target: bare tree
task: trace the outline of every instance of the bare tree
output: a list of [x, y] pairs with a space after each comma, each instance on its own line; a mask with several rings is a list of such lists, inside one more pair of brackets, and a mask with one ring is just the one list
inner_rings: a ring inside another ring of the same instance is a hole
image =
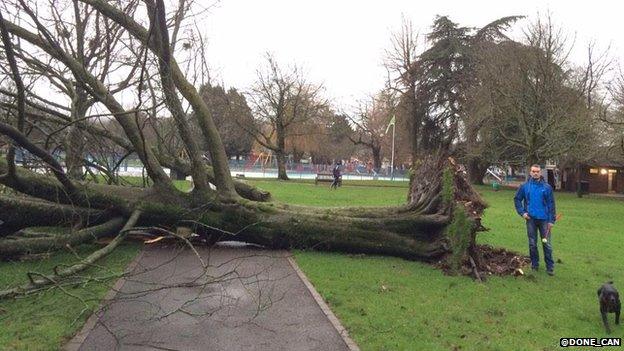
[[[55, 44], [67, 52], [69, 56], [80, 64], [91, 69], [94, 76], [101, 80], [110, 73], [118, 71], [126, 64], [120, 60], [119, 50], [121, 27], [78, 2], [79, 1], [51, 1], [47, 6], [38, 8], [39, 14], [45, 9], [48, 16], [42, 16], [40, 24], [45, 25], [50, 36], [55, 39]], [[85, 148], [85, 137], [81, 131], [81, 126], [89, 121], [91, 117], [86, 114], [97, 101], [88, 95], [84, 88], [78, 84], [68, 69], [48, 57], [26, 50], [19, 46], [16, 54], [24, 65], [22, 69], [32, 81], [36, 81], [28, 91], [29, 96], [38, 100], [47, 101], [38, 96], [37, 92], [45, 89], [45, 81], [58, 91], [63, 100], [69, 102], [67, 107], [54, 103], [54, 108], [63, 112], [63, 119], [47, 114], [41, 115], [47, 124], [54, 127], [49, 133], [60, 139], [60, 145], [65, 153], [65, 162], [69, 178], [80, 179], [84, 176], [82, 170]], [[134, 83], [129, 79], [122, 79], [112, 91], [118, 91]], [[123, 9], [131, 13], [135, 10], [136, 5], [131, 3]], [[31, 123], [44, 123], [37, 115], [32, 115]], [[135, 63], [130, 72], [136, 70], [139, 64]]]
[[349, 137], [354, 144], [366, 146], [370, 150], [373, 161], [373, 169], [378, 173], [382, 165], [382, 146], [387, 143], [383, 141], [388, 138], [385, 132], [387, 127], [395, 113], [396, 105], [394, 96], [390, 90], [384, 89], [376, 95], [369, 101], [365, 102], [360, 106], [357, 118], [349, 118], [355, 127], [355, 131], [354, 135]]
[[424, 113], [422, 104], [418, 97], [420, 92], [419, 87], [419, 79], [418, 75], [419, 65], [418, 57], [419, 53], [418, 40], [418, 34], [414, 31], [413, 26], [410, 20], [403, 18], [400, 31], [392, 34], [391, 39], [391, 47], [386, 53], [385, 65], [390, 74], [394, 74], [394, 80], [388, 79], [388, 85], [402, 94], [402, 104], [404, 111], [405, 120], [408, 128], [412, 160], [416, 160], [419, 156], [419, 140], [422, 127], [422, 122]]
[[559, 159], [577, 150], [586, 150], [594, 141], [592, 130], [592, 108], [588, 103], [595, 87], [590, 74], [577, 74], [569, 65], [567, 55], [569, 50], [562, 31], [555, 29], [549, 18], [547, 22], [540, 21], [530, 26], [526, 33], [525, 44], [507, 41], [491, 47], [484, 59], [486, 69], [483, 81], [489, 95], [486, 99], [489, 109], [483, 124], [485, 130], [493, 132], [492, 136], [503, 142], [495, 144], [499, 147], [515, 149], [516, 153], [506, 153], [507, 161], [523, 164], [530, 164]]
[[294, 129], [298, 125], [316, 116], [325, 104], [321, 96], [322, 87], [307, 82], [297, 67], [284, 72], [279, 66], [272, 56], [267, 54], [268, 71], [258, 71], [258, 78], [256, 83], [249, 93], [250, 101], [254, 114], [256, 124], [248, 126], [241, 124], [256, 140], [260, 144], [273, 152], [277, 160], [278, 168], [278, 179], [289, 180], [286, 171], [286, 139], [297, 134]]

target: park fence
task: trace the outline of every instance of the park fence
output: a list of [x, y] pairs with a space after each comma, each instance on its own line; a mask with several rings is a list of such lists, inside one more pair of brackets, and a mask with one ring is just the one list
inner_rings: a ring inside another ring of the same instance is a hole
[[[408, 181], [409, 177], [408, 170], [404, 167], [396, 167], [392, 173], [390, 167], [383, 167], [377, 172], [369, 166], [365, 164], [352, 162], [345, 162], [341, 167], [342, 178], [352, 180], [387, 180]], [[234, 176], [253, 178], [277, 178], [278, 171], [277, 166], [274, 162], [269, 164], [264, 164], [257, 162], [253, 163], [243, 160], [230, 160], [229, 168]], [[334, 165], [330, 164], [320, 164], [304, 163], [286, 162], [286, 171], [289, 178], [296, 179], [315, 179], [317, 174], [327, 173], [331, 173]]]
[[[345, 161], [341, 166], [342, 178], [350, 180], [386, 180], [409, 181], [408, 169], [403, 165], [395, 167], [392, 173], [390, 166], [385, 164], [378, 170], [373, 169], [371, 163], [353, 162]], [[251, 178], [277, 178], [278, 170], [275, 158], [264, 159], [257, 157], [250, 157], [246, 159], [232, 159], [228, 161], [232, 176]], [[315, 179], [317, 174], [331, 173], [335, 164], [316, 164], [309, 162], [294, 162], [290, 159], [286, 164], [286, 171], [289, 178], [296, 179]], [[127, 177], [145, 177], [146, 172], [140, 160], [134, 155], [122, 160], [120, 155], [112, 155], [105, 161], [109, 167], [118, 166], [113, 172], [118, 176]], [[22, 150], [18, 150], [16, 159], [17, 163], [39, 172], [46, 172], [46, 167], [40, 161]], [[63, 155], [55, 152], [54, 156], [63, 164]], [[90, 171], [96, 174], [101, 172], [96, 168], [90, 166]], [[165, 169], [166, 174], [170, 174], [170, 169]], [[104, 168], [109, 168], [105, 164]]]

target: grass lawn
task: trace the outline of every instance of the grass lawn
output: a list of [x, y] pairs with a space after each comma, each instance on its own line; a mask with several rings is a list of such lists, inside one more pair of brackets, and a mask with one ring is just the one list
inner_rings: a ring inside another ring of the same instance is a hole
[[[115, 278], [100, 282], [93, 282], [79, 286], [67, 287], [65, 291], [84, 300], [88, 308], [77, 298], [69, 295], [57, 289], [42, 292], [13, 300], [0, 301], [0, 350], [57, 350], [74, 334], [80, 329], [93, 310], [97, 308], [101, 299], [115, 282]], [[0, 262], [0, 290], [27, 282], [26, 272], [51, 273], [54, 266], [73, 263], [78, 260], [72, 253], [60, 252], [47, 259], [29, 262]], [[136, 244], [126, 244], [121, 246], [98, 264], [107, 268], [92, 268], [84, 273], [96, 277], [101, 277], [121, 273], [125, 267], [135, 256], [139, 250], [140, 246]], [[78, 248], [78, 255], [85, 257], [97, 248], [95, 245], [85, 245]]]
[[288, 203], [322, 207], [333, 206], [384, 206], [399, 205], [406, 202], [407, 194], [407, 182], [373, 181], [343, 181], [343, 186], [336, 190], [331, 190], [328, 183], [320, 183], [316, 186], [313, 180], [294, 180], [290, 181], [262, 180], [248, 180], [248, 182], [262, 189], [270, 191], [274, 200]]
[[[539, 272], [521, 277], [492, 277], [484, 284], [475, 283], [470, 278], [447, 276], [425, 264], [395, 258], [368, 256], [364, 257], [314, 252], [296, 252], [298, 263], [347, 328], [354, 339], [363, 350], [557, 350], [560, 337], [606, 337], [599, 314], [596, 290], [605, 281], [614, 280], [617, 287], [624, 292], [624, 200], [593, 197], [577, 199], [574, 194], [556, 193], [558, 212], [564, 214], [553, 230], [554, 257], [562, 261], [556, 265], [556, 277], [546, 276], [543, 263]], [[272, 192], [276, 200], [305, 205], [326, 206], [367, 205], [395, 205], [404, 201], [407, 188], [366, 188], [345, 186], [337, 191], [330, 191], [328, 187], [272, 181], [256, 181], [257, 185]], [[479, 187], [490, 206], [485, 213], [484, 224], [492, 230], [480, 235], [479, 241], [524, 253], [528, 252], [524, 221], [514, 212], [512, 200], [514, 192], [509, 190], [494, 192], [487, 187]], [[624, 337], [624, 326], [615, 326], [611, 337]], [[613, 314], [609, 318], [613, 328]]]
[[[425, 264], [387, 257], [350, 255], [300, 251], [295, 254], [299, 264], [363, 350], [547, 350], [556, 349], [561, 337], [606, 337], [599, 315], [596, 290], [604, 281], [611, 280], [624, 292], [623, 252], [624, 200], [587, 197], [579, 200], [572, 194], [557, 193], [558, 212], [564, 215], [553, 231], [554, 256], [562, 262], [556, 265], [556, 277], [548, 277], [544, 271], [521, 277], [492, 277], [484, 284], [475, 283], [470, 278], [447, 276]], [[81, 327], [88, 315], [80, 301], [57, 290], [53, 290], [12, 301], [0, 301], [0, 350], [45, 350], [56, 349]], [[405, 203], [408, 183], [376, 181], [367, 183], [345, 181], [343, 187], [330, 191], [328, 182], [316, 186], [310, 181], [285, 181], [248, 179], [250, 183], [271, 192], [275, 200], [296, 204], [318, 206], [390, 206]], [[479, 187], [490, 206], [485, 215], [484, 224], [492, 230], [480, 235], [479, 241], [525, 253], [527, 244], [523, 220], [515, 214], [512, 202], [513, 192], [508, 190], [493, 192], [487, 187]], [[0, 262], [0, 289], [26, 281], [25, 273], [29, 271], [48, 272], [57, 264], [72, 263], [73, 254], [59, 253], [48, 259], [36, 262]], [[115, 279], [104, 282], [69, 288], [70, 292], [87, 300], [89, 309], [94, 309]], [[114, 272], [120, 272], [137, 253], [139, 245], [124, 245], [101, 263]], [[614, 326], [614, 337], [624, 337], [624, 326]], [[95, 246], [80, 247], [80, 255], [86, 256]], [[90, 274], [103, 275], [111, 272], [94, 269]], [[178, 186], [187, 190], [188, 182], [178, 182]]]

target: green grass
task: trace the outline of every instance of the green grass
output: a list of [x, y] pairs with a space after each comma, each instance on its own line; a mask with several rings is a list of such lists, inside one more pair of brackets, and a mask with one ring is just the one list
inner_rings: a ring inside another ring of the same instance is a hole
[[[426, 264], [388, 257], [360, 256], [314, 252], [296, 252], [296, 260], [363, 350], [510, 350], [555, 350], [561, 337], [606, 337], [598, 311], [596, 290], [604, 281], [612, 280], [624, 291], [623, 253], [624, 201], [612, 199], [587, 197], [578, 200], [573, 194], [556, 193], [558, 210], [564, 216], [553, 230], [554, 256], [562, 262], [557, 264], [555, 277], [548, 277], [544, 271], [522, 277], [490, 277], [486, 283], [479, 284], [466, 277], [448, 276]], [[81, 326], [89, 313], [81, 313], [83, 306], [79, 301], [58, 291], [50, 291], [14, 301], [0, 302], [0, 350], [43, 350], [56, 349]], [[316, 186], [310, 181], [284, 181], [247, 179], [251, 183], [271, 192], [275, 200], [294, 204], [318, 206], [391, 206], [405, 203], [408, 183], [378, 181], [360, 185], [347, 182], [337, 190], [330, 190], [328, 182]], [[489, 204], [483, 222], [491, 231], [479, 235], [478, 241], [526, 253], [527, 245], [524, 221], [513, 211], [513, 190], [494, 192], [487, 187], [479, 187]], [[25, 281], [26, 271], [48, 272], [58, 263], [69, 263], [74, 257], [70, 254], [58, 254], [49, 259], [38, 262], [0, 263], [0, 288]], [[69, 290], [89, 300], [90, 308], [94, 309], [113, 281]], [[125, 246], [108, 257], [105, 263], [111, 270], [120, 271], [136, 254], [138, 246]], [[614, 337], [624, 337], [624, 326], [614, 326]], [[82, 247], [80, 255], [85, 255], [94, 247]], [[188, 189], [189, 183], [179, 182], [178, 187]]]
[[[298, 263], [363, 350], [413, 350], [420, 349], [443, 350], [554, 350], [560, 337], [606, 337], [598, 310], [596, 290], [605, 281], [612, 280], [624, 291], [623, 255], [624, 251], [624, 200], [588, 197], [578, 200], [574, 194], [556, 193], [558, 210], [563, 216], [553, 230], [554, 257], [562, 261], [556, 267], [556, 277], [548, 277], [541, 262], [541, 271], [521, 277], [490, 277], [486, 283], [479, 284], [466, 277], [445, 276], [442, 272], [424, 264], [395, 258], [368, 256], [364, 257], [314, 252], [296, 252]], [[495, 192], [486, 187], [479, 187], [490, 206], [484, 215], [484, 224], [492, 230], [480, 235], [479, 242], [515, 250], [524, 254], [528, 251], [524, 221], [515, 213], [512, 200], [514, 192], [507, 190]], [[377, 197], [369, 199], [371, 205], [393, 204], [400, 198], [397, 194], [377, 191]], [[615, 326], [611, 337], [624, 337], [624, 326]], [[314, 195], [299, 197], [301, 205]], [[609, 319], [613, 327], [613, 314]], [[337, 202], [333, 205], [348, 205]]]
[[[379, 187], [394, 187], [407, 188], [409, 182], [405, 181], [399, 181], [377, 180], [354, 180], [346, 179], [342, 181], [342, 186]], [[293, 178], [285, 182], [277, 179], [265, 178], [244, 178], [239, 180], [252, 182], [281, 183], [303, 183], [315, 185], [314, 179], [301, 179]], [[329, 188], [331, 182], [326, 181], [324, 182], [319, 182], [317, 187], [322, 188]]]
[[[142, 177], [132, 176], [123, 176], [125, 177], [120, 177], [121, 181], [120, 180], [120, 185], [126, 186], [137, 187], [143, 187], [144, 181]], [[186, 191], [190, 189], [190, 181], [184, 180], [173, 180], [174, 186], [181, 190]], [[86, 181], [90, 182], [92, 181], [101, 184], [107, 184], [104, 176], [100, 175], [96, 175], [97, 179], [89, 176]], [[149, 181], [148, 186], [152, 183]]]
[[[67, 294], [57, 289], [41, 292], [13, 300], [6, 300], [0, 301], [0, 350], [57, 350], [74, 334], [80, 329], [90, 314], [95, 310], [106, 293], [117, 279], [109, 279], [105, 281], [67, 287], [66, 291], [83, 299], [86, 303], [88, 308], [78, 299]], [[50, 274], [54, 266], [72, 264], [78, 260], [72, 253], [63, 252], [55, 254], [47, 259], [29, 262], [0, 262], [0, 290], [27, 282], [26, 272], [36, 272]], [[126, 266], [136, 255], [141, 246], [134, 244], [124, 244], [97, 264], [107, 268], [92, 268], [84, 273], [95, 277], [99, 277], [121, 273]], [[84, 257], [97, 248], [94, 244], [78, 247], [78, 255]]]
[[302, 181], [252, 180], [248, 180], [248, 182], [271, 193], [274, 200], [294, 204], [323, 207], [334, 206], [389, 206], [405, 204], [407, 196], [407, 182], [375, 181], [368, 181], [369, 184], [374, 184], [377, 186], [366, 186], [356, 181], [347, 181], [343, 182], [343, 186], [335, 190], [329, 188], [330, 183], [320, 183], [315, 186], [313, 181]]

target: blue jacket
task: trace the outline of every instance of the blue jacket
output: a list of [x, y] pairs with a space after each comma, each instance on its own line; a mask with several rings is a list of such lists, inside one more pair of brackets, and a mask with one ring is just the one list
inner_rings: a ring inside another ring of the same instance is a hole
[[542, 220], [546, 220], [550, 223], [555, 223], [555, 213], [556, 213], [554, 196], [552, 188], [549, 184], [542, 179], [538, 180], [531, 179], [522, 184], [518, 189], [514, 199], [515, 207], [517, 212], [521, 217], [524, 213], [528, 213], [531, 218]]

